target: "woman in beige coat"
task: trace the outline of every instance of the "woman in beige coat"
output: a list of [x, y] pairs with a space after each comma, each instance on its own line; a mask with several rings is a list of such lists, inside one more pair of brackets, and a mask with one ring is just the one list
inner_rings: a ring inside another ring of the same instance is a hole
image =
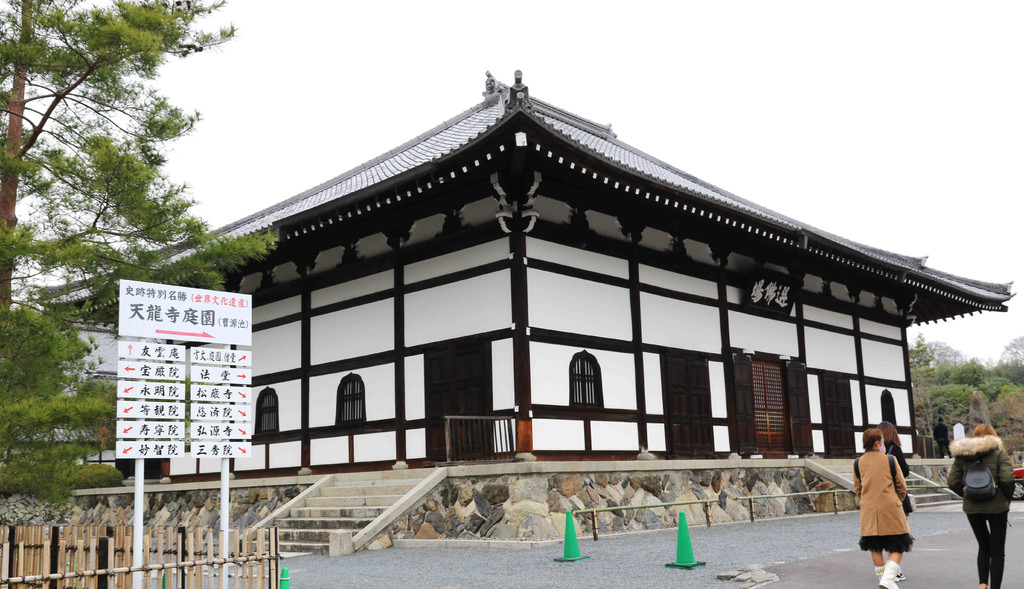
[[[862, 550], [870, 551], [879, 587], [885, 589], [898, 589], [895, 579], [898, 574], [903, 553], [911, 550], [913, 541], [902, 505], [902, 501], [906, 494], [906, 482], [899, 467], [890, 468], [889, 458], [884, 451], [882, 432], [876, 428], [868, 428], [863, 435], [863, 445], [865, 452], [855, 463], [854, 481], [856, 494], [860, 499], [860, 546]], [[883, 559], [883, 552], [889, 552], [888, 563]]]

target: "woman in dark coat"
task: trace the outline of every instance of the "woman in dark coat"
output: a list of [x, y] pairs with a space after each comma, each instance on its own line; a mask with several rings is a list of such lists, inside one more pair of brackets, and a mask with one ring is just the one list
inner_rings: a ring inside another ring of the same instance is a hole
[[[881, 431], [877, 428], [869, 428], [863, 434], [863, 445], [865, 452], [855, 463], [854, 481], [855, 491], [860, 500], [860, 549], [871, 552], [879, 587], [886, 589], [899, 589], [895, 581], [903, 554], [911, 550], [913, 541], [902, 505], [902, 500], [906, 493], [905, 479], [899, 469], [890, 469], [888, 456], [884, 453]], [[888, 563], [883, 556], [884, 552], [890, 553]]]
[[964, 477], [969, 466], [980, 460], [988, 467], [998, 488], [995, 498], [985, 501], [964, 500], [963, 507], [978, 543], [977, 565], [980, 589], [1000, 589], [1005, 561], [1005, 544], [1009, 506], [1014, 486], [1013, 468], [1009, 456], [1004, 449], [1002, 441], [990, 425], [983, 424], [976, 427], [972, 437], [956, 440], [949, 446], [954, 462], [947, 476], [948, 488], [962, 497], [964, 493]]

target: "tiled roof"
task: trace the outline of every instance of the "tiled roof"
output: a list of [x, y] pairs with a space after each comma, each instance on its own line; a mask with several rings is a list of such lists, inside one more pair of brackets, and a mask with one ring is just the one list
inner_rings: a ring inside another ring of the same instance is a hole
[[[1011, 284], [988, 283], [955, 276], [927, 268], [924, 258], [906, 256], [870, 247], [818, 229], [770, 210], [699, 179], [618, 140], [609, 126], [598, 124], [531, 97], [525, 112], [535, 120], [607, 163], [665, 186], [681, 190], [695, 197], [761, 220], [783, 230], [800, 233], [822, 246], [852, 253], [901, 271], [906, 271], [947, 286], [980, 300], [1001, 303], [1012, 297]], [[508, 110], [504, 99], [484, 101], [399, 147], [289, 199], [221, 228], [218, 232], [227, 235], [243, 235], [263, 230], [330, 202], [341, 204], [346, 197], [404, 174], [459, 150], [520, 109]], [[510, 88], [500, 83], [497, 87], [503, 98]]]

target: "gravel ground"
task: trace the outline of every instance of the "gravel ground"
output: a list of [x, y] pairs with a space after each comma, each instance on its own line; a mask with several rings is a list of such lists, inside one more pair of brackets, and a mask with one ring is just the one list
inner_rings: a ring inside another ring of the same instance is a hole
[[[558, 563], [552, 559], [563, 556], [561, 542], [529, 549], [490, 548], [476, 545], [403, 548], [361, 552], [344, 557], [300, 556], [284, 559], [283, 566], [288, 568], [293, 589], [360, 587], [409, 587], [442, 588], [513, 587], [519, 589], [573, 586], [582, 587], [707, 587], [738, 588], [742, 585], [716, 579], [716, 574], [753, 565], [768, 567], [858, 549], [858, 512], [818, 515], [689, 528], [689, 533], [695, 559], [708, 562], [705, 567], [692, 570], [667, 569], [664, 564], [676, 561], [677, 529], [603, 536], [597, 543], [588, 538], [579, 539], [580, 553], [591, 559], [572, 563]], [[919, 511], [911, 515], [912, 533], [917, 537], [951, 533], [970, 535], [968, 523], [957, 505], [956, 510]], [[833, 579], [820, 586], [843, 587], [840, 579]]]

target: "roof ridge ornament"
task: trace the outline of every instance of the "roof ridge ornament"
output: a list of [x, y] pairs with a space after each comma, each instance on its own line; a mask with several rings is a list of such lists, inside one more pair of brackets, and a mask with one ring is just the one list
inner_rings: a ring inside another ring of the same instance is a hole
[[516, 70], [514, 75], [515, 79], [515, 83], [510, 89], [508, 98], [506, 104], [506, 112], [509, 112], [518, 107], [528, 110], [532, 107], [529, 97], [529, 91], [528, 87], [522, 83], [522, 79], [523, 75], [521, 70]]
[[498, 82], [494, 77], [489, 70], [485, 72], [486, 77], [485, 82], [485, 89], [482, 95], [484, 98], [484, 102], [489, 106], [496, 104], [501, 97], [501, 88]]

